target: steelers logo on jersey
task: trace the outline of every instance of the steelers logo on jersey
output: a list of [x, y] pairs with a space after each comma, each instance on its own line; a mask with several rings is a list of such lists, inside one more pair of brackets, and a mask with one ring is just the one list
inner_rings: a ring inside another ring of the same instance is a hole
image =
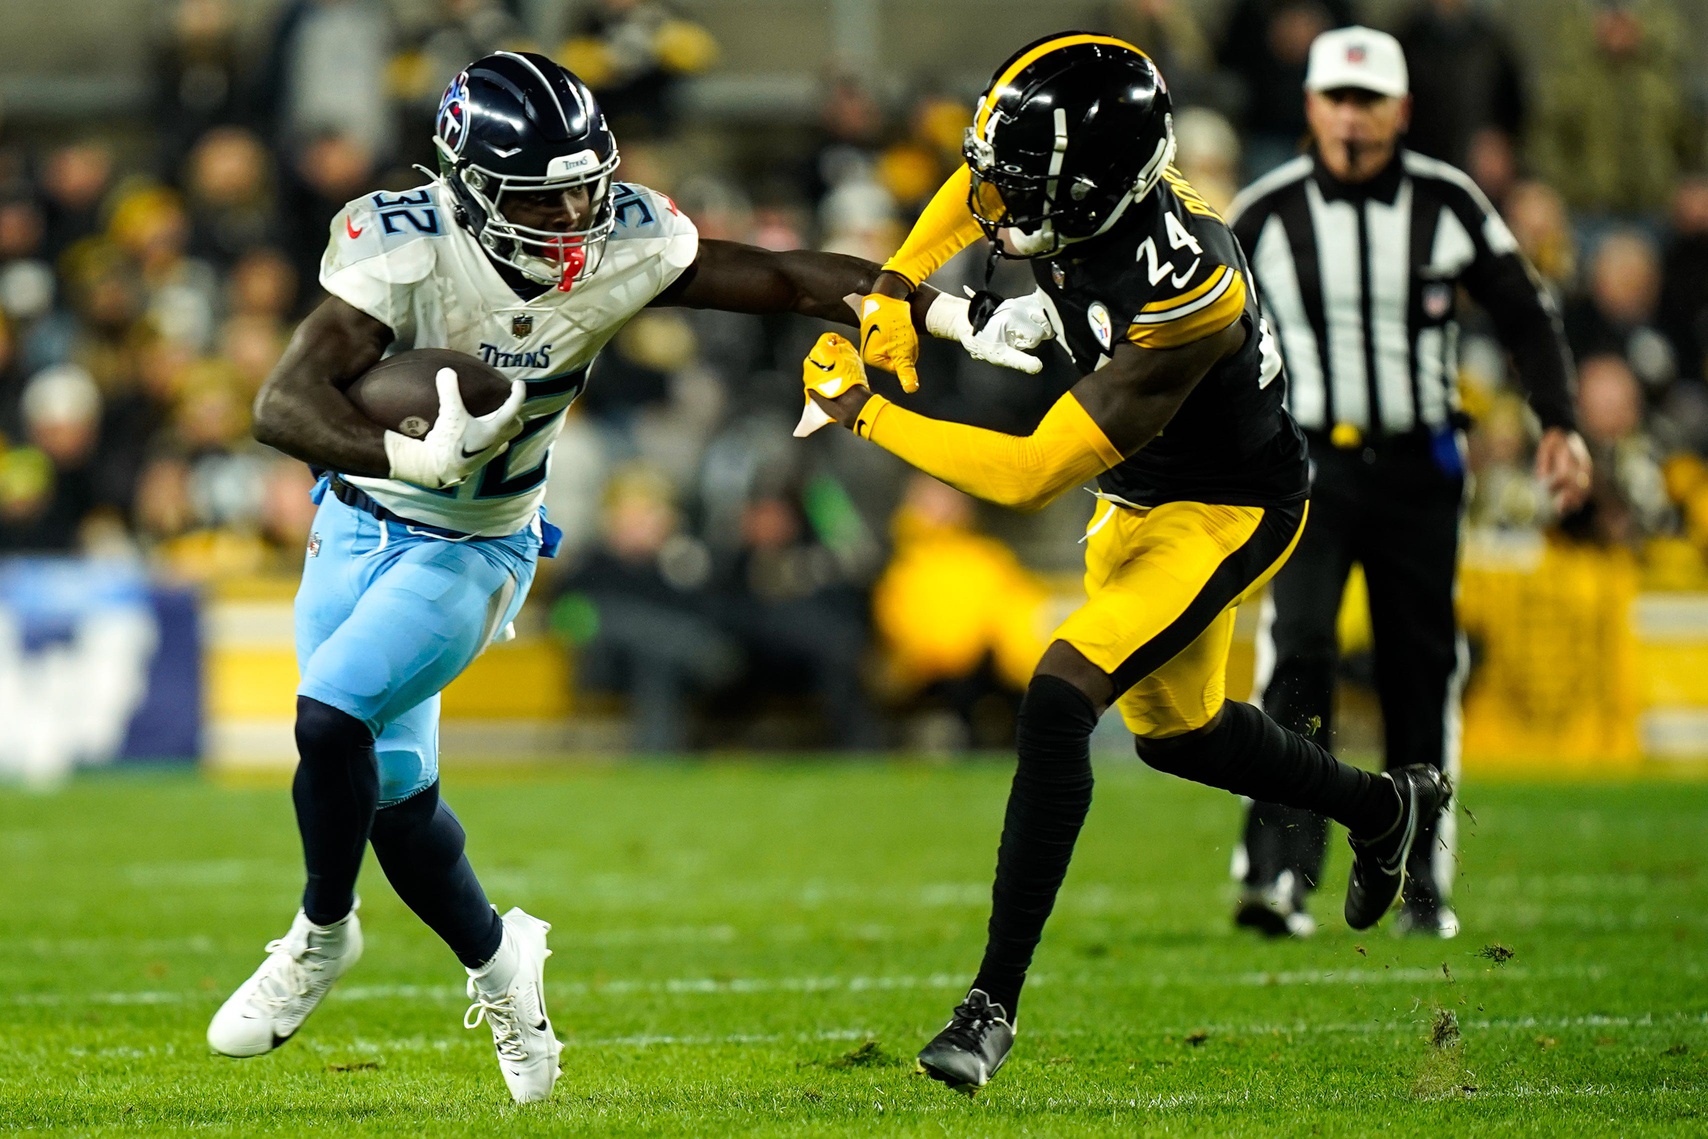
[[1101, 301], [1095, 301], [1088, 307], [1087, 314], [1088, 322], [1100, 346], [1107, 351], [1112, 344], [1112, 322], [1107, 308]]

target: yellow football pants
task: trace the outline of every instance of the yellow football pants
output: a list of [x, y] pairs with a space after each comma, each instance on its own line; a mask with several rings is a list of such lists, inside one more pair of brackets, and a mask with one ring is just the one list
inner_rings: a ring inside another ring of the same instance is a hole
[[1054, 633], [1114, 678], [1122, 718], [1135, 736], [1166, 739], [1202, 727], [1216, 715], [1225, 700], [1225, 674], [1237, 607], [1260, 590], [1286, 561], [1302, 532], [1308, 504], [1259, 507], [1173, 502], [1149, 508], [1132, 508], [1105, 501], [1088, 524], [1085, 585], [1089, 600]]

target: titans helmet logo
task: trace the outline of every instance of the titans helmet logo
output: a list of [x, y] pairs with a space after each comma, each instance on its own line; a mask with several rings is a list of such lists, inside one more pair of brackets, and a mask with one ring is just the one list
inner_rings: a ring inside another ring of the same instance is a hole
[[468, 76], [466, 71], [457, 76], [450, 84], [443, 95], [437, 117], [436, 132], [453, 153], [461, 154], [468, 136]]

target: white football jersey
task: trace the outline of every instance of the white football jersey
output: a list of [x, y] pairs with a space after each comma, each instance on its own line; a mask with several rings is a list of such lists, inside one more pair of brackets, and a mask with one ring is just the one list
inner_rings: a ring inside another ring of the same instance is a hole
[[388, 509], [405, 518], [464, 533], [493, 537], [513, 534], [532, 523], [544, 495], [550, 452], [570, 405], [583, 389], [593, 358], [624, 324], [676, 279], [696, 259], [698, 231], [667, 196], [635, 184], [612, 185], [615, 225], [598, 268], [566, 293], [553, 288], [526, 302], [510, 288], [470, 233], [454, 222], [452, 196], [441, 181], [399, 194], [374, 193], [350, 202], [331, 223], [331, 240], [321, 263], [320, 283], [330, 293], [392, 328], [396, 338], [389, 352], [441, 347], [472, 355], [527, 385], [526, 426], [506, 451], [458, 486], [437, 492], [392, 479], [343, 476]]

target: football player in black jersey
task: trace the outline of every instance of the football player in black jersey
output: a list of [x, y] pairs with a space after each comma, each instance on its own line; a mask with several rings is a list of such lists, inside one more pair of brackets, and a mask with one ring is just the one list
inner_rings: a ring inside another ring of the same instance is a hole
[[[1025, 694], [1017, 724], [1018, 762], [1001, 838], [987, 949], [969, 994], [918, 1058], [933, 1077], [968, 1090], [985, 1084], [1012, 1047], [1018, 996], [1092, 797], [1089, 739], [1099, 716], [1114, 703], [1135, 735], [1138, 755], [1153, 767], [1253, 798], [1310, 806], [1349, 827], [1355, 858], [1344, 911], [1354, 929], [1373, 926], [1396, 899], [1418, 819], [1436, 812], [1448, 793], [1438, 772], [1426, 765], [1375, 776], [1339, 762], [1315, 743], [1277, 725], [1254, 706], [1225, 699], [1225, 669], [1236, 607], [1260, 589], [1292, 551], [1307, 512], [1308, 475], [1304, 439], [1285, 409], [1282, 364], [1265, 329], [1245, 259], [1227, 226], [1170, 164], [1174, 146], [1168, 89], [1150, 59], [1132, 45], [1107, 36], [1066, 32], [1030, 44], [1001, 65], [979, 103], [963, 149], [966, 162], [939, 192], [869, 295], [861, 298], [861, 347], [827, 333], [803, 365], [808, 398], [799, 434], [834, 420], [960, 489], [993, 502], [1034, 509], [1095, 475], [1102, 502], [1087, 530], [1087, 602], [1056, 631]], [[926, 324], [932, 332], [961, 339], [975, 355], [1004, 361], [1050, 337], [1065, 346], [1083, 378], [1053, 406], [1030, 436], [1016, 437], [926, 418], [869, 391], [861, 360], [896, 371], [907, 391], [916, 385], [917, 342], [906, 301], [930, 272], [982, 234], [1005, 256], [1031, 260], [1039, 291], [994, 307], [938, 296]]]

